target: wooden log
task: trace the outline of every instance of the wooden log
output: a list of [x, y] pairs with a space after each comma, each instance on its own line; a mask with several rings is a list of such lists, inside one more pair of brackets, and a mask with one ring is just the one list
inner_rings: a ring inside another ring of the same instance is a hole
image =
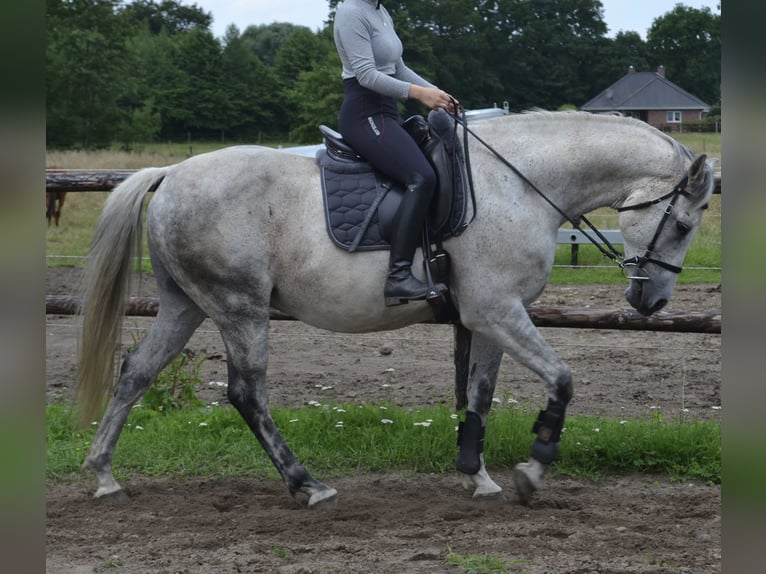
[[[46, 169], [46, 191], [109, 191], [138, 170], [91, 170], [87, 171], [75, 170]], [[721, 194], [721, 172], [714, 173], [715, 183], [714, 193]]]
[[710, 311], [659, 312], [649, 317], [645, 317], [633, 310], [615, 310], [569, 307], [558, 308], [544, 307], [531, 307], [527, 310], [535, 325], [539, 327], [555, 327], [624, 330], [639, 330], [721, 334], [721, 314], [719, 310]]
[[[577, 328], [615, 330], [637, 330], [721, 334], [721, 311], [681, 312], [660, 312], [650, 317], [645, 317], [632, 310], [615, 310], [569, 307], [530, 307], [526, 310], [537, 327]], [[81, 302], [78, 297], [57, 295], [46, 295], [46, 314], [70, 315], [78, 313]], [[125, 314], [133, 316], [156, 316], [159, 306], [159, 299], [154, 297], [132, 297], [127, 300]], [[293, 318], [272, 308], [270, 318], [274, 320], [296, 320]]]
[[[82, 301], [80, 297], [65, 295], [46, 295], [46, 314], [65, 315], [74, 315], [79, 313]], [[125, 315], [136, 316], [145, 316], [149, 317], [156, 316], [159, 309], [159, 298], [155, 297], [130, 297], [127, 302], [125, 308]]]
[[133, 174], [137, 170], [91, 170], [87, 171], [73, 170], [46, 169], [46, 191], [109, 191]]

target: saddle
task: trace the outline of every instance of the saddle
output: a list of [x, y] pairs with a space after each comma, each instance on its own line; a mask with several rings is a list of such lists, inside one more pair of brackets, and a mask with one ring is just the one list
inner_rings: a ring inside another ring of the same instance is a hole
[[[316, 160], [320, 168], [327, 229], [331, 239], [338, 247], [350, 252], [389, 249], [392, 222], [404, 194], [404, 187], [376, 170], [352, 149], [339, 133], [322, 124], [319, 128], [326, 146], [317, 152]], [[423, 151], [437, 174], [437, 188], [430, 206], [427, 224], [424, 228], [424, 249], [430, 249], [430, 245], [461, 234], [467, 226], [468, 200], [468, 182], [464, 152], [454, 128], [454, 120], [444, 110], [430, 112], [427, 121], [421, 116], [414, 116], [405, 121], [404, 126]]]

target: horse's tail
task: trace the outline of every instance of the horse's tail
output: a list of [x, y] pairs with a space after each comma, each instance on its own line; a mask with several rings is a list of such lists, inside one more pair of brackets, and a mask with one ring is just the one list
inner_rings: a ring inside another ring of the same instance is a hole
[[142, 231], [142, 204], [147, 193], [156, 189], [166, 174], [168, 168], [146, 168], [132, 175], [113, 190], [105, 203], [90, 249], [82, 287], [83, 297], [81, 311], [83, 317], [80, 346], [80, 358], [78, 370], [77, 397], [82, 423], [86, 424], [99, 417], [103, 412], [109, 392], [113, 388], [115, 353], [119, 345], [125, 301], [133, 256], [141, 253]]

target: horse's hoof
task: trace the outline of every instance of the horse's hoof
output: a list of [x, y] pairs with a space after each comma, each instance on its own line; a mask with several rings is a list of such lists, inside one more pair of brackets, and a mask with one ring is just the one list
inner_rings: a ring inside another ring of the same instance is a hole
[[502, 498], [502, 488], [489, 478], [486, 472], [470, 475], [459, 473], [461, 484], [464, 490], [473, 490], [472, 498], [477, 501], [490, 501]]
[[503, 497], [502, 490], [499, 486], [497, 490], [490, 490], [482, 491], [478, 489], [473, 493], [472, 497], [475, 501], [482, 502], [489, 502], [499, 500]]
[[523, 469], [519, 468], [520, 464], [513, 470], [513, 478], [519, 500], [522, 505], [528, 505], [537, 489], [532, 480]]
[[308, 508], [311, 509], [332, 510], [337, 508], [338, 497], [337, 496], [337, 490], [333, 488], [332, 488], [315, 493], [309, 498], [308, 504]]
[[99, 501], [108, 504], [124, 504], [129, 502], [130, 498], [124, 490], [121, 489], [110, 492], [101, 494], [96, 493], [94, 497]]

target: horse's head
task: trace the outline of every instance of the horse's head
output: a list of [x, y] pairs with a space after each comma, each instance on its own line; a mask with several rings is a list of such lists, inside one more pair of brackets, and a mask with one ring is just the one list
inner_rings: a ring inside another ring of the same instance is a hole
[[619, 210], [621, 214], [619, 224], [623, 235], [626, 258], [625, 265], [631, 283], [624, 293], [628, 303], [643, 315], [648, 316], [662, 309], [670, 299], [686, 253], [699, 226], [713, 190], [714, 182], [711, 165], [706, 164], [706, 155], [699, 155], [691, 163], [686, 173], [671, 191], [666, 193], [646, 192], [632, 194]]

